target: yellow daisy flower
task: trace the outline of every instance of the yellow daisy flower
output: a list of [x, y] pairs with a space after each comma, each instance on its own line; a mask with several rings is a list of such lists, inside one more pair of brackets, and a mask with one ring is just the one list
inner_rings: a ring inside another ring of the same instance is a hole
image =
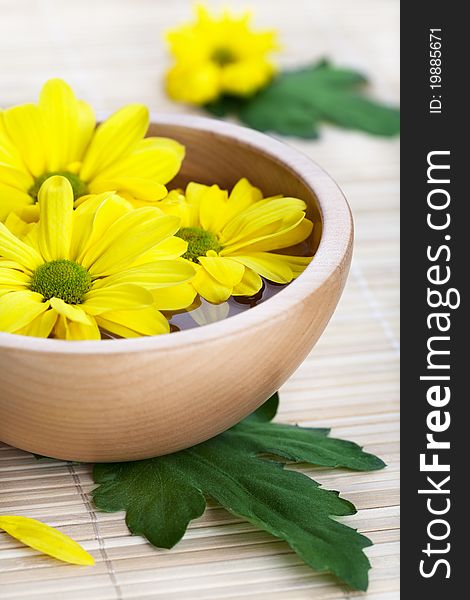
[[156, 137], [144, 138], [149, 124], [149, 115], [146, 107], [138, 104], [129, 105], [117, 111], [97, 127], [93, 111], [89, 105], [77, 99], [69, 86], [60, 79], [52, 79], [43, 86], [38, 104], [25, 104], [0, 111], [0, 220], [4, 220], [10, 211], [20, 211], [25, 219], [32, 221], [37, 217], [36, 202], [39, 188], [48, 177], [59, 174], [67, 178], [72, 186], [75, 198], [90, 193], [96, 194], [111, 190], [126, 198], [137, 206], [162, 199], [167, 193], [165, 184], [172, 179], [179, 170], [184, 154], [184, 147], [174, 140]]
[[306, 204], [301, 199], [286, 197], [263, 198], [261, 192], [245, 179], [241, 179], [234, 187], [230, 194], [216, 185], [210, 186], [192, 183], [187, 186], [185, 193], [177, 190], [170, 192], [166, 199], [157, 204], [166, 214], [179, 216], [181, 220], [181, 227], [176, 235], [189, 243], [183, 258], [195, 265], [196, 274], [191, 283], [201, 296], [212, 303], [222, 303], [232, 295], [252, 296], [262, 288], [262, 277], [276, 283], [287, 284], [300, 274], [310, 261], [311, 257], [286, 255], [273, 252], [300, 244], [311, 234], [313, 223], [305, 217]]
[[276, 33], [272, 31], [254, 32], [250, 27], [250, 17], [249, 13], [237, 18], [224, 11], [220, 17], [212, 17], [203, 6], [197, 6], [196, 11], [196, 21], [169, 32], [167, 38], [171, 52], [175, 59], [175, 64], [168, 72], [166, 78], [167, 92], [174, 100], [201, 105], [216, 100], [221, 94], [226, 94], [246, 97], [253, 94], [268, 83], [275, 71], [273, 64], [267, 58], [268, 54], [277, 48]]
[[179, 218], [165, 215], [156, 207], [134, 208], [125, 200], [112, 193], [107, 193], [94, 197], [73, 211], [73, 190], [67, 178], [54, 176], [45, 181], [38, 193], [40, 214], [38, 223], [29, 226], [21, 239], [4, 224], [0, 222], [0, 331], [38, 337], [53, 337], [70, 340], [101, 339], [100, 328], [123, 337], [132, 337], [169, 332], [168, 320], [157, 309], [165, 307], [165, 303], [177, 304], [173, 292], [165, 299], [165, 289], [181, 286], [195, 274], [191, 264], [178, 257], [188, 248], [183, 240], [173, 237], [179, 226]]

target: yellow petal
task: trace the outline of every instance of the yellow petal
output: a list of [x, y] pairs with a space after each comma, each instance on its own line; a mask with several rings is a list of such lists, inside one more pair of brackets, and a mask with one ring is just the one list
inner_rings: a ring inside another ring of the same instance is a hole
[[199, 268], [195, 277], [191, 283], [199, 294], [204, 298], [210, 302], [217, 304], [224, 302], [231, 296], [233, 287], [222, 284], [210, 275], [204, 268]]
[[29, 325], [37, 316], [49, 309], [49, 304], [43, 300], [41, 295], [28, 290], [26, 291], [13, 291], [4, 295], [0, 299], [0, 331], [13, 333]]
[[158, 209], [144, 207], [132, 211], [123, 215], [116, 221], [110, 225], [105, 237], [94, 244], [84, 255], [81, 262], [90, 272], [94, 276], [110, 275], [132, 266], [134, 262], [139, 256], [175, 233], [179, 226], [179, 221], [176, 217], [162, 216]]
[[103, 187], [106, 181], [120, 181], [119, 185], [105, 188], [118, 190], [125, 189], [136, 196], [127, 185], [125, 181], [149, 180], [163, 184], [171, 180], [179, 171], [184, 155], [184, 146], [175, 141], [164, 138], [147, 138], [140, 141], [134, 151], [104, 170], [90, 183], [90, 188], [93, 192], [95, 187]]
[[44, 261], [36, 250], [13, 235], [5, 225], [0, 222], [0, 257], [17, 263], [27, 270], [32, 271], [44, 262]]
[[25, 237], [34, 225], [26, 222], [15, 213], [11, 212], [6, 219], [5, 222], [6, 227], [18, 238], [24, 240]]
[[200, 200], [199, 216], [201, 228], [215, 233], [219, 232], [224, 221], [225, 215], [227, 208], [228, 195], [226, 191], [220, 189], [216, 184], [207, 189], [205, 193]]
[[165, 287], [169, 287], [190, 280], [195, 274], [195, 270], [189, 261], [181, 260], [162, 260], [130, 268], [95, 282], [94, 289], [102, 288], [103, 286], [107, 286], [128, 283], [134, 284], [150, 290]]
[[[89, 144], [96, 126], [96, 120], [94, 112], [91, 106], [82, 100], [78, 100], [78, 138], [76, 141], [76, 145], [75, 160], [82, 160], [85, 151]], [[68, 165], [67, 170], [78, 173], [79, 169], [75, 170], [72, 170], [70, 165]]]
[[4, 185], [9, 186], [26, 193], [33, 184], [34, 180], [30, 174], [26, 170], [17, 168], [0, 162], [0, 180]]
[[210, 253], [208, 251], [208, 256], [199, 258], [199, 262], [210, 275], [225, 286], [229, 287], [233, 287], [241, 281], [245, 270], [242, 264], [238, 262], [230, 260], [231, 259], [217, 256], [215, 252]]
[[95, 319], [91, 317], [91, 324], [87, 325], [73, 321], [68, 320], [67, 318], [59, 314], [53, 333], [53, 337], [60, 339], [73, 341], [92, 340], [97, 340], [101, 339], [101, 334]]
[[294, 198], [277, 198], [259, 201], [237, 215], [225, 226], [220, 235], [220, 243], [225, 246], [233, 247], [249, 243], [253, 243], [266, 236], [280, 231], [290, 229], [297, 225], [304, 218], [306, 205], [302, 200]]
[[253, 296], [258, 293], [261, 288], [263, 284], [261, 277], [254, 271], [250, 268], [246, 268], [242, 280], [233, 289], [233, 296]]
[[26, 192], [0, 182], [0, 222], [5, 220], [11, 211], [19, 212], [33, 202], [32, 198]]
[[93, 321], [89, 318], [81, 307], [68, 304], [61, 299], [54, 297], [50, 299], [50, 306], [59, 314], [67, 318], [68, 320], [86, 325], [91, 325]]
[[3, 288], [18, 289], [22, 289], [26, 288], [29, 284], [30, 280], [30, 276], [20, 271], [10, 268], [3, 267], [0, 262], [0, 287]]
[[45, 136], [44, 125], [42, 116], [38, 106], [31, 104], [25, 104], [5, 110], [3, 114], [5, 130], [20, 153], [26, 166], [34, 177], [38, 177], [46, 171]]
[[48, 261], [69, 257], [72, 233], [73, 195], [72, 187], [66, 178], [59, 176], [54, 176], [47, 179], [40, 188], [38, 196], [38, 201], [40, 209], [40, 216], [38, 234], [38, 241], [42, 256]]
[[80, 159], [84, 148], [90, 142], [94, 125], [94, 119], [92, 113], [79, 103], [72, 90], [65, 82], [59, 79], [51, 79], [45, 83], [41, 91], [39, 105], [47, 135], [45, 136], [47, 162], [46, 171], [55, 171], [66, 170], [69, 164]]
[[244, 265], [270, 281], [283, 284], [288, 283], [293, 279], [294, 275], [290, 265], [282, 258], [278, 258], [282, 255], [276, 255], [268, 253], [258, 252], [260, 253], [251, 253], [248, 255], [234, 255], [230, 257], [235, 261], [238, 261]]
[[4, 120], [4, 112], [0, 110], [0, 163], [7, 165], [20, 170], [26, 171], [26, 169], [19, 151], [10, 138], [7, 132]]
[[[242, 246], [244, 253], [264, 251], [270, 251], [287, 248], [300, 243], [309, 237], [313, 228], [313, 223], [305, 217], [298, 224], [289, 229], [283, 229], [274, 233], [261, 237], [252, 243], [247, 243]], [[228, 246], [224, 249], [228, 255], [237, 250], [238, 245]], [[223, 250], [220, 255], [225, 255]]]
[[151, 293], [140, 286], [129, 284], [123, 284], [119, 285], [109, 286], [92, 290], [86, 294], [84, 303], [81, 305], [88, 315], [97, 315], [116, 310], [136, 309], [145, 308], [153, 303], [153, 299]]
[[256, 202], [262, 200], [262, 194], [260, 190], [252, 185], [246, 178], [242, 178], [234, 186], [229, 196], [223, 223], [221, 223], [221, 228], [238, 214], [251, 206]]
[[96, 317], [98, 323], [101, 328], [122, 337], [133, 337], [164, 334], [170, 331], [168, 320], [153, 306], [151, 306], [140, 310], [112, 311]]
[[113, 179], [108, 179], [100, 177], [92, 181], [89, 186], [90, 192], [97, 194], [110, 190], [114, 190], [119, 194], [127, 194], [140, 200], [144, 200], [148, 202], [155, 202], [164, 198], [167, 194], [167, 189], [163, 184], [151, 179], [137, 178], [126, 177], [123, 172], [121, 176], [117, 176]]
[[191, 283], [185, 283], [170, 287], [160, 288], [152, 290], [152, 294], [155, 306], [160, 310], [174, 311], [175, 310], [182, 310], [190, 307], [193, 303], [197, 294], [195, 289]]
[[34, 519], [18, 516], [0, 516], [0, 528], [16, 539], [28, 546], [43, 553], [68, 563], [80, 565], [94, 565], [94, 558], [89, 554], [77, 543], [66, 535], [51, 527]]
[[301, 274], [312, 259], [311, 257], [291, 256], [265, 252], [254, 252], [247, 255], [235, 255], [231, 256], [232, 259], [240, 262], [247, 267], [252, 269], [260, 275], [271, 281], [284, 284], [288, 283]]
[[147, 131], [149, 122], [149, 116], [147, 108], [143, 105], [133, 104], [125, 107], [116, 112], [98, 127], [85, 155], [80, 172], [80, 177], [85, 181], [90, 181], [99, 173], [121, 158], [131, 153]]
[[259, 59], [255, 57], [239, 61], [229, 64], [222, 70], [221, 79], [221, 86], [226, 93], [238, 96], [250, 96], [268, 83], [274, 74], [275, 70], [272, 64], [264, 59]]
[[15, 333], [32, 337], [36, 337], [45, 338], [49, 337], [56, 323], [58, 316], [54, 310], [48, 310], [38, 316], [25, 327], [15, 332]]
[[81, 262], [82, 257], [88, 249], [96, 242], [106, 238], [108, 230], [111, 224], [124, 214], [133, 209], [130, 203], [112, 192], [96, 195], [87, 196], [87, 200], [79, 204], [78, 208], [75, 210], [73, 218], [73, 230], [70, 251], [70, 257], [74, 260]]
[[187, 242], [178, 237], [173, 236], [164, 240], [146, 252], [139, 256], [134, 265], [144, 264], [164, 259], [164, 260], [175, 259], [183, 255], [186, 251], [188, 246]]
[[31, 204], [22, 206], [19, 210], [17, 210], [18, 215], [21, 219], [27, 223], [37, 223], [39, 220], [39, 207], [36, 202], [36, 204]]
[[196, 63], [177, 63], [166, 73], [166, 89], [169, 96], [174, 100], [191, 104], [202, 105], [212, 101], [218, 97], [221, 90], [220, 83], [220, 68], [211, 61], [207, 60], [205, 61]]

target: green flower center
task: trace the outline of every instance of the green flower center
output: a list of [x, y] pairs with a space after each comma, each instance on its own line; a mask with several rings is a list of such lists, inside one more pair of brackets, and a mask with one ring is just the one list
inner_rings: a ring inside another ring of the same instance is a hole
[[188, 249], [182, 257], [197, 263], [199, 262], [198, 257], [206, 255], [207, 251], [212, 250], [219, 252], [222, 248], [214, 234], [198, 227], [187, 227], [179, 230], [175, 235], [180, 238], [188, 242]]
[[39, 190], [44, 182], [49, 178], [57, 175], [65, 177], [70, 182], [74, 196], [74, 200], [88, 193], [87, 184], [83, 181], [75, 174], [67, 171], [58, 171], [56, 172], [47, 172], [36, 178], [33, 184], [28, 191], [28, 194], [37, 202]]
[[31, 278], [30, 289], [42, 295], [45, 302], [54, 297], [59, 298], [69, 304], [82, 304], [85, 294], [90, 290], [92, 281], [89, 273], [84, 267], [70, 260], [64, 259], [59, 259], [45, 263], [37, 268], [33, 273]]
[[211, 57], [213, 61], [217, 63], [221, 66], [224, 66], [228, 64], [232, 63], [236, 61], [236, 57], [234, 55], [229, 49], [221, 47], [217, 49], [213, 52]]

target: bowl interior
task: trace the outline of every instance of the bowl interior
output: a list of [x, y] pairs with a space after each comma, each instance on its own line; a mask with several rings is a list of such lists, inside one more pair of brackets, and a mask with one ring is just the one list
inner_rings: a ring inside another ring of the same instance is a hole
[[316, 224], [310, 238], [307, 253], [311, 255], [317, 250], [321, 238], [322, 228], [321, 212], [317, 198], [311, 188], [285, 163], [260, 149], [233, 137], [226, 136], [221, 133], [171, 124], [159, 123], [150, 125], [148, 135], [174, 138], [186, 147], [186, 155], [180, 173], [167, 186], [171, 189], [177, 187], [185, 187], [188, 182], [193, 181], [205, 184], [217, 184], [222, 188], [230, 190], [240, 178], [245, 177], [254, 185], [260, 188], [265, 197], [281, 194], [302, 199], [308, 204], [307, 216]]

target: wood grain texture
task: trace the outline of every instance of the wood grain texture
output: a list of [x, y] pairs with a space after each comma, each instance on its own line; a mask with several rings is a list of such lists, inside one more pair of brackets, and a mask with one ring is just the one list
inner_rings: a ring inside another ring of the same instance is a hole
[[[108, 599], [220, 599], [225, 598], [327, 600], [360, 596], [370, 600], [398, 600], [399, 483], [398, 372], [398, 143], [324, 126], [319, 142], [287, 141], [322, 165], [339, 183], [352, 207], [356, 229], [355, 253], [350, 276], [338, 309], [314, 350], [281, 389], [282, 402], [277, 420], [311, 426], [331, 426], [333, 435], [351, 439], [380, 455], [389, 465], [383, 472], [357, 473], [298, 467], [354, 502], [360, 511], [346, 521], [370, 537], [376, 545], [368, 551], [372, 565], [370, 589], [366, 595], [350, 593], [332, 578], [312, 573], [284, 544], [236, 519], [214, 504], [190, 529], [182, 543], [172, 551], [157, 551], [140, 538], [129, 536], [121, 514], [95, 513], [86, 495], [93, 486], [88, 466], [34, 460], [28, 453], [0, 445], [0, 511], [41, 518], [81, 541], [97, 560], [96, 568], [73, 568], [42, 557], [0, 534], [0, 596], [1, 600]], [[22, 1], [0, 0], [0, 107], [33, 99], [45, 77], [62, 76], [99, 110], [110, 111], [127, 102], [145, 101], [153, 111], [192, 112], [165, 99], [160, 82], [167, 60], [160, 33], [190, 16], [190, 3], [185, 0], [110, 0], [73, 2], [60, 0]], [[250, 0], [259, 25], [279, 28], [284, 48], [281, 61], [284, 66], [296, 66], [324, 55], [366, 72], [373, 82], [372, 93], [387, 102], [398, 101], [398, 3], [394, 0], [299, 0], [294, 4], [280, 0]], [[242, 8], [248, 2], [232, 0], [228, 4]]]

